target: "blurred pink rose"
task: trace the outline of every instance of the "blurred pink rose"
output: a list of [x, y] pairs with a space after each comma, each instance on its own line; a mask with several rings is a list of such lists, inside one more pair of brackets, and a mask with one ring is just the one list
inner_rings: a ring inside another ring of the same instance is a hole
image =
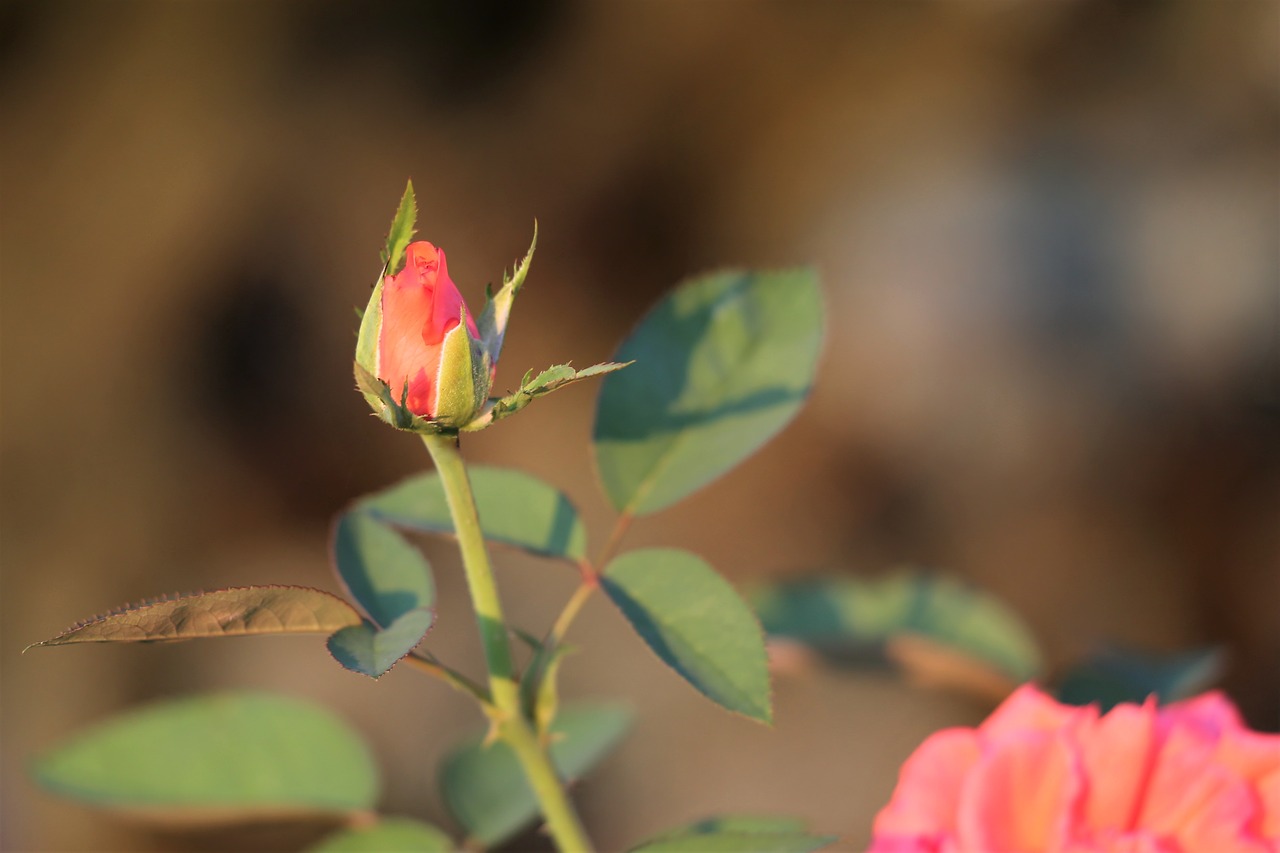
[[1275, 853], [1280, 849], [1280, 736], [1248, 731], [1229, 699], [1216, 692], [1158, 709], [1152, 699], [1143, 705], [1123, 704], [1100, 716], [1096, 707], [1063, 706], [1030, 685], [1017, 689], [978, 729], [948, 729], [930, 736], [905, 763], [890, 803], [876, 817], [870, 853], [1005, 853], [1115, 851], [1130, 853]]

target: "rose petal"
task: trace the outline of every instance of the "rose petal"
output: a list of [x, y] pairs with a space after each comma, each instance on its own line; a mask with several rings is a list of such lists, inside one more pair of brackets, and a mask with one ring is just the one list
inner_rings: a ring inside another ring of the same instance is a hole
[[1259, 798], [1260, 812], [1258, 823], [1258, 831], [1264, 838], [1274, 841], [1280, 842], [1280, 769], [1276, 769], [1263, 777], [1256, 783], [1256, 790]]
[[1257, 805], [1250, 785], [1231, 769], [1214, 762], [1215, 744], [1199, 725], [1194, 722], [1187, 724], [1178, 723], [1170, 732], [1155, 762], [1137, 825], [1144, 829], [1175, 837], [1184, 848], [1191, 850], [1214, 850], [1227, 847], [1246, 849], [1243, 837], [1257, 813]]
[[1098, 720], [1080, 730], [1080, 749], [1088, 787], [1084, 812], [1086, 825], [1092, 830], [1130, 830], [1133, 826], [1156, 754], [1156, 714], [1154, 701], [1149, 701], [1142, 706], [1127, 704], [1118, 705]]
[[1280, 769], [1280, 735], [1254, 732], [1246, 729], [1224, 731], [1219, 741], [1215, 759], [1234, 770], [1247, 780], [1255, 782]]
[[1026, 684], [1014, 691], [978, 729], [986, 736], [1008, 731], [1040, 731], [1049, 732], [1097, 719], [1097, 709], [1092, 707], [1084, 708], [1060, 704], [1031, 684]]
[[1216, 737], [1228, 730], [1239, 730], [1245, 726], [1233, 703], [1219, 691], [1211, 691], [1193, 698], [1174, 703], [1161, 710], [1160, 717], [1162, 724], [1168, 725], [1174, 722], [1195, 725], [1206, 733]]
[[932, 836], [953, 832], [955, 825], [958, 801], [962, 780], [979, 757], [979, 736], [971, 729], [955, 728], [941, 731], [930, 736], [904, 763], [891, 802], [875, 817], [874, 834], [878, 841], [882, 835], [899, 837]]
[[936, 839], [916, 837], [878, 836], [873, 839], [872, 845], [866, 853], [939, 853], [939, 843]]
[[1065, 735], [1033, 731], [1025, 731], [984, 742], [984, 752], [969, 774], [962, 788], [958, 811], [957, 828], [961, 849], [987, 851], [1037, 851], [1062, 849], [1068, 845], [1082, 797], [1084, 784], [1078, 761]]

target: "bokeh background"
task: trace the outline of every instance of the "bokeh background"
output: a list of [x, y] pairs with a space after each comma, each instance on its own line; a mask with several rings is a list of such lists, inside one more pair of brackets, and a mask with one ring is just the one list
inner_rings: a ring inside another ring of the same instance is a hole
[[[868, 576], [904, 561], [943, 567], [995, 593], [1028, 619], [1055, 667], [1108, 640], [1159, 652], [1220, 643], [1229, 653], [1224, 683], [1255, 727], [1280, 725], [1280, 7], [1270, 0], [1134, 2], [609, 2], [338, 3], [38, 2], [0, 4], [0, 180], [2, 569], [0, 845], [12, 851], [177, 850], [301, 844], [306, 831], [204, 839], [123, 822], [44, 795], [24, 777], [30, 757], [78, 728], [143, 700], [223, 687], [272, 686], [327, 702], [369, 735], [386, 769], [386, 808], [447, 823], [433, 779], [441, 750], [480, 721], [460, 697], [404, 668], [375, 683], [335, 667], [317, 637], [18, 652], [84, 616], [156, 593], [272, 581], [338, 588], [326, 564], [328, 522], [347, 501], [428, 464], [418, 443], [378, 425], [352, 387], [353, 306], [365, 302], [382, 238], [407, 177], [419, 188], [421, 235], [447, 248], [452, 275], [472, 303], [525, 250], [536, 216], [541, 243], [498, 375], [506, 389], [530, 367], [604, 360], [644, 307], [684, 275], [720, 266], [818, 265], [829, 302], [829, 341], [814, 397], [797, 422], [749, 463], [679, 507], [635, 526], [630, 543], [688, 546], [737, 582], [827, 569]], [[585, 651], [564, 667], [568, 695], [625, 697], [641, 712], [630, 740], [579, 789], [583, 814], [604, 849], [617, 849], [679, 822], [719, 812], [792, 813], [858, 849], [905, 756], [932, 729], [979, 720], [989, 705], [908, 685], [890, 673], [811, 672], [776, 683], [776, 729], [725, 716], [658, 664], [604, 601], [594, 600], [572, 634]], [[613, 520], [594, 482], [588, 444], [595, 390], [581, 384], [466, 442], [472, 459], [523, 466], [570, 492], [600, 542]], [[515, 621], [542, 627], [576, 581], [571, 570], [502, 552], [499, 576]], [[444, 600], [431, 648], [466, 666], [479, 661], [456, 559], [447, 543], [425, 542]]]

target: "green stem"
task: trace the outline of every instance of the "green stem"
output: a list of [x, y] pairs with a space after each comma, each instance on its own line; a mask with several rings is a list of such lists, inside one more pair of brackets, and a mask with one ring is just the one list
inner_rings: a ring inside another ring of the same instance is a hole
[[539, 803], [549, 831], [558, 849], [564, 853], [585, 853], [592, 848], [547, 752], [541, 745], [523, 715], [507, 631], [470, 484], [455, 435], [424, 435], [423, 440], [439, 473], [451, 513], [483, 645], [498, 734], [512, 748]]

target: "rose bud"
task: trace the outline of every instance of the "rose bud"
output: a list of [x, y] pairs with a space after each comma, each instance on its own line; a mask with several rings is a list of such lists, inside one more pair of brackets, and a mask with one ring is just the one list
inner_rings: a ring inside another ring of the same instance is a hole
[[493, 374], [491, 361], [481, 341], [476, 322], [448, 274], [445, 253], [427, 241], [417, 241], [406, 246], [404, 267], [397, 274], [385, 276], [363, 320], [356, 365], [386, 385], [389, 395], [379, 389], [371, 396], [366, 381], [361, 383], [372, 406], [387, 420], [398, 427], [423, 431], [454, 430], [466, 425], [486, 403]]

